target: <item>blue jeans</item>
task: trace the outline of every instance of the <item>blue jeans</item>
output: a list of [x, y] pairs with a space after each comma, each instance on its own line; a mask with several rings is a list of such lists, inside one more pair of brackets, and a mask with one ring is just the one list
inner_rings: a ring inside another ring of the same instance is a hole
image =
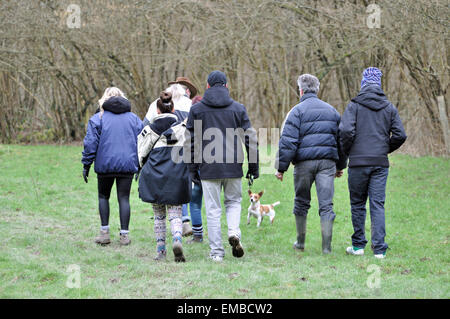
[[183, 204], [182, 207], [182, 220], [183, 224], [185, 222], [189, 222], [190, 220], [189, 214], [188, 211], [187, 204]]
[[348, 169], [348, 186], [350, 194], [352, 221], [354, 232], [352, 236], [352, 246], [360, 248], [365, 248], [367, 241], [365, 237], [366, 202], [369, 197], [371, 225], [371, 234], [372, 248], [375, 254], [383, 254], [389, 246], [385, 242], [385, 211], [384, 207], [386, 186], [389, 168], [377, 166], [370, 166], [368, 167], [352, 167]]
[[190, 208], [190, 212], [192, 220], [192, 225], [194, 226], [198, 226], [202, 225], [202, 218], [201, 214], [202, 202], [203, 191], [202, 190], [202, 186], [194, 183], [194, 185], [192, 189], [191, 201], [189, 204]]
[[194, 184], [192, 191], [191, 202], [189, 203], [190, 213], [190, 218], [188, 211], [187, 204], [182, 204], [182, 222], [188, 222], [192, 219], [192, 225], [198, 226], [202, 225], [201, 206], [202, 208], [202, 198], [203, 194], [201, 185]]

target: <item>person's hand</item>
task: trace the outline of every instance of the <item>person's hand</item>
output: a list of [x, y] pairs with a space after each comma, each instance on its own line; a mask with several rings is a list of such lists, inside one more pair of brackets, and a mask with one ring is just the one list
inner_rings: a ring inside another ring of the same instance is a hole
[[191, 180], [194, 184], [201, 185], [200, 177], [198, 171], [190, 171], [190, 176]]
[[248, 178], [249, 180], [250, 174], [254, 180], [255, 179], [259, 178], [259, 165], [257, 164], [249, 164], [248, 170], [246, 176], [247, 180]]
[[343, 176], [343, 170], [338, 170], [337, 172], [336, 170], [335, 177], [335, 178], [339, 178]]
[[89, 174], [90, 166], [86, 165], [84, 165], [83, 170], [83, 177], [85, 182], [88, 183], [88, 178]]
[[247, 170], [246, 177], [244, 177], [250, 181], [250, 183], [253, 183], [253, 180], [258, 178], [259, 177], [259, 173], [260, 172], [256, 171], [256, 175], [254, 174], [249, 170], [248, 172]]
[[136, 174], [135, 172], [135, 180], [137, 183], [140, 174], [141, 168], [139, 168], [137, 172]]
[[275, 177], [282, 182], [283, 180], [283, 174], [285, 173], [277, 171], [275, 174]]

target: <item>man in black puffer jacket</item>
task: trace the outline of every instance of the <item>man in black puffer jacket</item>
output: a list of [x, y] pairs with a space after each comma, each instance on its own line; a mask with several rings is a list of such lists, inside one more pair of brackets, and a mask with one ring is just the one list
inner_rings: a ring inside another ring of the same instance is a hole
[[294, 244], [294, 249], [304, 250], [307, 214], [310, 206], [312, 183], [316, 184], [322, 235], [322, 250], [324, 254], [331, 253], [332, 229], [335, 216], [333, 210], [334, 178], [342, 176], [342, 171], [346, 166], [346, 157], [340, 152], [339, 143], [338, 128], [340, 121], [340, 116], [334, 107], [316, 97], [320, 86], [318, 78], [309, 74], [303, 74], [297, 79], [301, 97], [300, 103], [293, 108], [286, 117], [279, 143], [279, 150], [276, 165], [277, 172], [276, 177], [282, 181], [283, 175], [291, 162], [295, 165], [294, 172], [295, 196], [295, 203], [293, 213], [295, 215], [297, 232], [297, 240]]
[[354, 234], [352, 236], [352, 247], [347, 247], [347, 253], [354, 255], [363, 255], [366, 242], [365, 233], [366, 202], [369, 197], [370, 205], [372, 240], [372, 248], [376, 258], [384, 258], [388, 247], [385, 241], [385, 213], [384, 208], [386, 184], [388, 175], [389, 165], [388, 154], [398, 149], [406, 141], [406, 135], [397, 110], [387, 98], [381, 87], [381, 71], [373, 66], [364, 70], [360, 93], [349, 103], [344, 113], [339, 127], [342, 149], [349, 157], [348, 183], [349, 187]]
[[228, 227], [228, 236], [234, 257], [242, 257], [244, 253], [240, 240], [241, 232], [239, 227], [241, 211], [241, 180], [243, 176], [242, 165], [244, 158], [241, 143], [244, 142], [248, 155], [249, 169], [246, 177], [252, 175], [255, 179], [259, 177], [258, 148], [256, 132], [252, 127], [245, 107], [230, 97], [225, 74], [220, 71], [214, 71], [209, 74], [207, 81], [207, 88], [202, 100], [191, 107], [186, 126], [190, 133], [191, 141], [191, 162], [190, 167], [191, 177], [194, 182], [201, 183], [203, 189], [205, 201], [209, 240], [211, 249], [210, 256], [214, 261], [221, 261], [224, 256], [224, 249], [222, 244], [220, 219], [222, 211], [220, 201], [220, 197], [222, 186], [224, 190], [225, 205]]

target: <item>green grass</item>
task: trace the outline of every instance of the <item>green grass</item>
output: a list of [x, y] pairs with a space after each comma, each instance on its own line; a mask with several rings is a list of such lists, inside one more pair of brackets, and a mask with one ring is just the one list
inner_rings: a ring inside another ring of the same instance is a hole
[[[350, 243], [352, 229], [346, 176], [336, 180], [334, 206], [337, 216], [334, 229], [333, 254], [326, 256], [321, 255], [321, 240], [317, 201], [314, 195], [309, 215], [305, 253], [295, 252], [291, 247], [296, 235], [294, 218], [292, 214], [293, 200], [292, 169], [285, 174], [285, 180], [282, 184], [271, 175], [265, 175], [254, 182], [253, 190], [266, 190], [262, 203], [281, 201], [273, 227], [266, 218], [258, 230], [254, 219], [246, 226], [246, 213], [248, 205], [247, 186], [243, 179], [243, 201], [241, 226], [245, 256], [240, 259], [233, 258], [226, 239], [226, 225], [224, 215], [222, 229], [226, 255], [223, 263], [215, 263], [207, 259], [209, 252], [208, 241], [198, 245], [184, 245], [187, 264], [175, 264], [170, 249], [167, 262], [159, 263], [153, 261], [155, 246], [151, 206], [138, 200], [137, 183], [133, 183], [131, 198], [132, 213], [130, 226], [132, 243], [130, 247], [119, 247], [118, 242], [118, 208], [114, 188], [111, 200], [111, 214], [112, 244], [105, 248], [92, 243], [100, 228], [97, 207], [96, 177], [93, 171], [86, 185], [81, 176], [81, 146], [20, 146], [0, 145], [0, 298], [449, 298], [449, 266], [450, 208], [449, 191], [450, 163], [448, 159], [427, 157], [417, 158], [401, 155], [392, 156], [387, 191], [386, 211], [388, 252], [386, 260], [377, 260], [370, 253], [370, 240], [364, 257], [346, 256], [345, 249]], [[81, 270], [81, 289], [66, 288], [68, 266], [77, 264]], [[366, 284], [374, 273], [367, 271], [370, 265], [378, 265], [380, 272], [380, 287], [371, 289]], [[370, 218], [365, 226], [370, 230]]]

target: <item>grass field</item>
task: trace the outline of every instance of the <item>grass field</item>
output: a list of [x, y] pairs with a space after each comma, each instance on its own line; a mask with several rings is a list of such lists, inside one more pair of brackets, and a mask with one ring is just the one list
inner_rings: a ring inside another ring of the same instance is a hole
[[[92, 170], [88, 185], [81, 178], [81, 146], [18, 146], [0, 145], [0, 263], [0, 298], [450, 298], [449, 270], [450, 206], [450, 160], [440, 158], [417, 158], [401, 155], [391, 156], [391, 167], [388, 181], [386, 209], [388, 251], [386, 260], [376, 260], [370, 252], [370, 240], [364, 257], [347, 256], [344, 249], [349, 245], [352, 230], [346, 174], [335, 182], [335, 211], [337, 215], [334, 230], [332, 255], [321, 255], [321, 241], [317, 199], [313, 197], [309, 218], [305, 253], [296, 252], [292, 248], [296, 233], [294, 218], [292, 214], [293, 200], [292, 168], [282, 184], [271, 175], [265, 175], [254, 182], [253, 190], [266, 190], [262, 203], [281, 201], [273, 227], [266, 218], [258, 230], [255, 219], [246, 226], [246, 211], [248, 206], [247, 185], [243, 181], [243, 202], [241, 226], [245, 256], [240, 259], [233, 258], [227, 242], [225, 218], [222, 229], [226, 255], [223, 263], [215, 263], [207, 259], [209, 252], [208, 241], [197, 245], [184, 245], [187, 262], [183, 264], [174, 264], [169, 244], [168, 262], [159, 263], [153, 261], [155, 247], [151, 206], [139, 200], [136, 182], [132, 186], [131, 201], [132, 214], [130, 227], [132, 243], [130, 247], [120, 247], [118, 241], [119, 217], [114, 187], [111, 202], [111, 216], [112, 244], [103, 248], [93, 243], [100, 226], [97, 208], [96, 176]], [[75, 264], [80, 270], [80, 288], [67, 288], [69, 266]], [[370, 231], [370, 218], [365, 225]]]

